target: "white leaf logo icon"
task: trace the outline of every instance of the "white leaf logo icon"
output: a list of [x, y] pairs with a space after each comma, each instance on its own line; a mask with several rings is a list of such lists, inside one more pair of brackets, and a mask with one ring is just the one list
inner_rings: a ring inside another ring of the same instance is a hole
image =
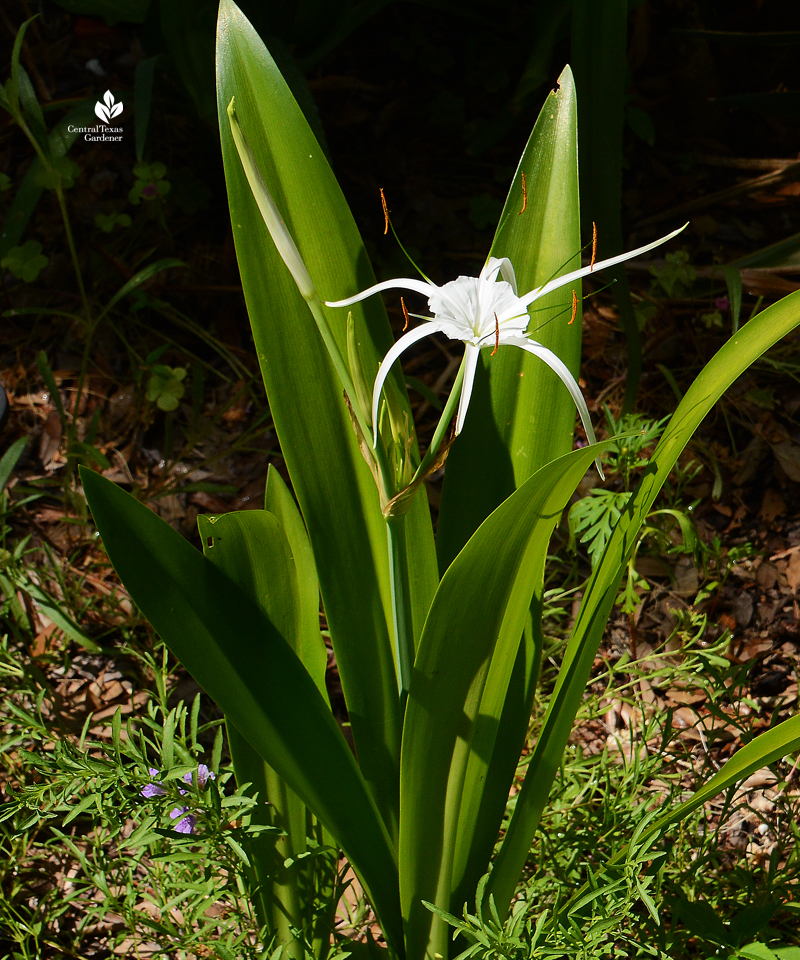
[[108, 89], [103, 98], [103, 102], [98, 101], [95, 106], [95, 113], [102, 122], [108, 124], [112, 118], [117, 116], [123, 111], [123, 104], [120, 102], [116, 103], [113, 95]]

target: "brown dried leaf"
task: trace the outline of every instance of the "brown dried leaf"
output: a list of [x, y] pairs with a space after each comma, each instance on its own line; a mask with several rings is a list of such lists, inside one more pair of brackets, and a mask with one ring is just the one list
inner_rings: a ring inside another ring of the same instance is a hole
[[786, 503], [781, 495], [770, 487], [765, 493], [759, 511], [759, 517], [765, 522], [769, 524], [773, 522], [777, 516], [785, 515], [787, 507]]

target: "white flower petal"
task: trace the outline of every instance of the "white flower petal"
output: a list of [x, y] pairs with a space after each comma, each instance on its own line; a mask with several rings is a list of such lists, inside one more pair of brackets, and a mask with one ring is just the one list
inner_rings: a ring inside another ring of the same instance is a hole
[[554, 290], [571, 283], [576, 280], [592, 273], [634, 258], [655, 248], [681, 233], [688, 225], [688, 223], [658, 240], [636, 249], [594, 264], [593, 267], [587, 266], [571, 272], [561, 277], [556, 278], [524, 295], [520, 299], [527, 306], [535, 300]]
[[428, 298], [439, 289], [436, 285], [413, 278], [400, 278], [396, 279], [380, 282], [353, 296], [339, 301], [326, 301], [325, 305], [329, 307], [345, 307], [361, 301], [374, 294], [385, 290], [398, 288], [411, 290], [422, 294]]
[[[518, 346], [536, 356], [548, 365], [559, 377], [567, 388], [575, 404], [590, 443], [596, 443], [596, 438], [585, 400], [578, 384], [562, 360], [552, 351], [535, 341], [524, 338], [510, 339], [504, 342], [513, 345]], [[598, 458], [595, 463], [601, 477], [605, 477]]]
[[385, 381], [393, 364], [401, 354], [419, 340], [433, 333], [441, 331], [441, 325], [435, 321], [429, 321], [408, 332], [395, 343], [387, 353], [380, 365], [376, 378], [373, 390], [372, 415], [373, 433], [373, 449], [376, 445], [378, 436], [378, 416], [381, 392]]
[[500, 258], [490, 257], [480, 274], [480, 279], [484, 280], [495, 281], [499, 272], [501, 273], [505, 281], [509, 283], [515, 296], [518, 295], [515, 273], [511, 261], [507, 258]]
[[468, 343], [465, 346], [464, 363], [465, 367], [455, 426], [455, 436], [459, 435], [462, 429], [471, 397], [479, 354], [480, 348]]

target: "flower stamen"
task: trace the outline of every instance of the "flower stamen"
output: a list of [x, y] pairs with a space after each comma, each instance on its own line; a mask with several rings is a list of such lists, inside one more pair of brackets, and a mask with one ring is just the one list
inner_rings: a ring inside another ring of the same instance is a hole
[[519, 216], [524, 212], [527, 206], [527, 193], [526, 180], [524, 170], [521, 174], [521, 178], [522, 192], [523, 202], [522, 209], [518, 213]]
[[401, 295], [400, 300], [404, 316], [404, 325], [401, 332], [405, 332], [408, 328], [409, 322], [409, 313], [406, 307], [403, 297]]
[[596, 260], [597, 244], [597, 227], [595, 222], [593, 222], [592, 252], [590, 266], [590, 272], [592, 272]]
[[499, 321], [497, 313], [495, 311], [494, 315], [495, 319], [495, 345], [493, 350], [490, 356], [494, 356], [496, 354], [499, 347], [500, 332], [499, 327]]
[[383, 188], [379, 188], [380, 192], [381, 201], [385, 219], [384, 235], [387, 235], [388, 233], [390, 223], [389, 220], [389, 211]]
[[574, 289], [572, 291], [572, 313], [570, 321], [569, 320], [568, 325], [572, 325], [576, 317], [577, 312], [578, 300], [577, 295]]

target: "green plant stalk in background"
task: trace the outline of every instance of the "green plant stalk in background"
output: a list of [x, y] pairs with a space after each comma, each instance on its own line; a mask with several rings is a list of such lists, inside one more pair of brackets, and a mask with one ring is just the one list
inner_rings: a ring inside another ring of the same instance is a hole
[[[355, 224], [318, 144], [265, 47], [231, 0], [222, 0], [218, 33], [218, 108], [230, 208], [242, 281], [270, 406], [298, 505], [274, 473], [270, 474], [264, 510], [199, 519], [205, 556], [136, 500], [88, 469], [82, 471], [85, 491], [109, 556], [131, 595], [165, 642], [226, 715], [237, 778], [258, 790], [263, 823], [282, 830], [280, 843], [260, 838], [250, 848], [261, 916], [292, 960], [309, 952], [321, 960], [330, 945], [334, 855], [324, 847], [342, 848], [373, 904], [392, 958], [445, 959], [452, 949], [445, 912], [460, 914], [490, 864], [536, 691], [547, 545], [574, 489], [602, 448], [595, 445], [570, 452], [574, 421], [571, 397], [544, 362], [501, 343], [497, 321], [497, 356], [482, 350], [464, 433], [453, 442], [443, 497], [437, 563], [428, 504], [416, 493], [471, 373], [462, 368], [435, 436], [434, 453], [419, 460], [400, 371], [391, 369], [375, 437], [367, 414], [371, 385], [393, 338], [379, 301], [355, 302], [349, 315], [325, 305], [347, 300], [374, 283]], [[580, 703], [587, 678], [636, 535], [671, 467], [703, 417], [737, 375], [800, 321], [800, 294], [795, 294], [753, 319], [710, 362], [679, 406], [592, 573], [521, 794], [481, 902], [503, 914], [508, 907]], [[536, 290], [554, 277], [570, 278], [580, 252], [575, 89], [568, 68], [542, 110], [512, 185], [490, 255], [511, 260], [521, 290]], [[532, 308], [528, 331], [577, 372], [580, 328], [568, 322], [579, 275]], [[742, 750], [712, 782], [723, 785], [800, 746], [800, 718], [793, 718]], [[324, 651], [317, 616], [321, 594], [351, 722], [357, 761], [333, 717], [324, 687]], [[672, 823], [708, 795], [709, 786], [660, 821]]]

